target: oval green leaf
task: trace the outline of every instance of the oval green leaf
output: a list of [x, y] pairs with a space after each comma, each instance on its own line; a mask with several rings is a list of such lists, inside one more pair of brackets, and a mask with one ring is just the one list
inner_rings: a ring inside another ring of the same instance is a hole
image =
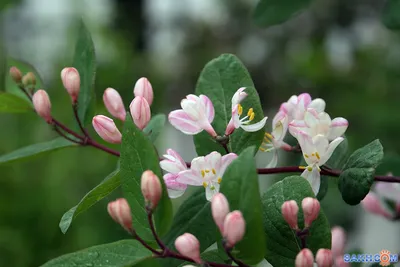
[[0, 113], [22, 113], [30, 111], [34, 111], [32, 105], [29, 101], [18, 96], [10, 93], [0, 93]]
[[382, 14], [382, 21], [385, 26], [389, 29], [393, 30], [397, 30], [400, 29], [400, 0], [387, 0], [383, 9]]
[[165, 124], [166, 120], [166, 116], [163, 114], [158, 114], [154, 116], [153, 116], [150, 121], [148, 125], [143, 129], [143, 132], [148, 135], [150, 140], [154, 143], [158, 137], [162, 130]]

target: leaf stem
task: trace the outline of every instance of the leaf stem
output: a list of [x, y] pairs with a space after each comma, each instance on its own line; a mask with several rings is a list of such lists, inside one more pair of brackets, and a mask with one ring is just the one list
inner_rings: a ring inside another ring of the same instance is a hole
[[226, 245], [224, 239], [223, 242], [223, 246], [226, 253], [230, 259], [240, 267], [249, 267], [249, 266], [234, 257], [231, 252], [231, 248], [228, 248]]
[[82, 122], [79, 117], [78, 110], [78, 102], [77, 102], [73, 104], [73, 108], [74, 116], [78, 124], [80, 129], [85, 136], [88, 137], [89, 137], [89, 135], [87, 131], [84, 127]]
[[151, 209], [146, 207], [147, 212], [147, 216], [150, 228], [155, 239], [157, 243], [161, 249], [165, 250], [166, 248], [165, 244], [161, 241], [156, 232], [153, 221], [152, 217], [152, 213], [153, 214]]

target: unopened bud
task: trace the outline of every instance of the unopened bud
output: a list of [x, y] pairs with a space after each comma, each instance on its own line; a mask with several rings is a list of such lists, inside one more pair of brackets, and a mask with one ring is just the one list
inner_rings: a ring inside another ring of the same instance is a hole
[[224, 233], [224, 222], [226, 217], [229, 212], [229, 204], [225, 196], [221, 193], [216, 193], [218, 194], [214, 195], [211, 201], [211, 205], [212, 215], [216, 224], [220, 230], [221, 233]]
[[346, 243], [346, 234], [343, 228], [338, 226], [331, 228], [332, 241], [331, 244], [331, 250], [334, 258], [341, 256], [344, 254], [344, 251]]
[[35, 109], [38, 115], [44, 119], [47, 123], [51, 123], [52, 122], [51, 109], [51, 103], [48, 95], [46, 91], [42, 90], [38, 90], [33, 96], [32, 101]]
[[36, 78], [34, 74], [35, 73], [29, 72], [28, 73], [24, 75], [22, 79], [22, 84], [23, 82], [24, 87], [29, 88], [34, 88], [36, 85]]
[[387, 218], [391, 218], [392, 216], [382, 205], [382, 204], [380, 200], [375, 193], [371, 192], [367, 194], [367, 195], [361, 202], [361, 203], [365, 210], [371, 213], [382, 216]]
[[304, 221], [305, 227], [307, 227], [311, 226], [312, 222], [318, 217], [320, 209], [320, 204], [318, 200], [314, 198], [309, 197], [302, 199], [302, 207], [304, 215]]
[[177, 238], [175, 241], [175, 246], [179, 253], [186, 257], [190, 258], [196, 262], [197, 263], [201, 263], [200, 250], [200, 243], [197, 238], [193, 235], [189, 233], [185, 233]]
[[130, 112], [134, 122], [138, 128], [142, 130], [146, 127], [150, 120], [151, 115], [150, 108], [150, 107], [146, 99], [140, 96], [136, 96], [133, 100], [130, 105]]
[[318, 266], [319, 267], [332, 267], [333, 265], [333, 260], [332, 251], [328, 249], [319, 249], [317, 252], [315, 259]]
[[20, 84], [22, 81], [22, 75], [21, 71], [16, 67], [14, 66], [10, 68], [10, 75], [14, 81], [18, 84]]
[[141, 179], [141, 190], [144, 197], [146, 201], [150, 203], [150, 208], [153, 209], [156, 207], [162, 195], [162, 189], [160, 181], [158, 177], [152, 171], [148, 170], [144, 172], [143, 173]]
[[132, 221], [131, 210], [129, 205], [126, 199], [122, 198], [121, 198], [109, 203], [108, 204], [107, 209], [110, 216], [112, 217], [114, 221], [120, 224], [126, 231], [131, 232], [132, 232]]
[[299, 208], [296, 202], [297, 201], [291, 200], [289, 201], [285, 201], [282, 206], [281, 209], [282, 214], [285, 220], [289, 225], [291, 228], [292, 229], [297, 230], [298, 228], [298, 212]]
[[110, 113], [110, 114], [119, 119], [122, 121], [125, 121], [126, 115], [126, 111], [124, 106], [123, 101], [120, 95], [115, 89], [111, 88], [107, 88], [104, 93], [103, 96], [103, 101], [105, 105], [105, 106]]
[[65, 67], [61, 72], [61, 77], [63, 85], [69, 94], [71, 98], [73, 103], [76, 103], [79, 95], [80, 87], [80, 76], [78, 70], [72, 67]]
[[98, 115], [93, 118], [92, 123], [93, 126], [95, 130], [102, 139], [110, 143], [112, 143], [116, 144], [121, 143], [122, 137], [122, 135], [116, 126], [113, 120], [112, 119], [102, 115]]
[[295, 261], [295, 267], [313, 267], [314, 262], [314, 258], [312, 253], [310, 249], [304, 248], [306, 249], [302, 249], [297, 255]]
[[241, 241], [245, 233], [245, 221], [241, 212], [236, 210], [232, 212], [228, 213], [224, 221], [224, 223], [223, 230], [224, 228], [223, 237], [225, 238], [227, 247], [230, 248], [234, 247], [237, 242]]
[[144, 77], [141, 77], [136, 83], [134, 89], [134, 95], [135, 97], [140, 96], [144, 98], [145, 98], [149, 105], [150, 107], [153, 101], [153, 91], [152, 86], [148, 79]]

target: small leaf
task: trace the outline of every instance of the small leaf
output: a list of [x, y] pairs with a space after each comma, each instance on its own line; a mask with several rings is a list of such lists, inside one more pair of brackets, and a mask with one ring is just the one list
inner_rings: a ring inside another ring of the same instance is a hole
[[143, 130], [144, 133], [149, 135], [150, 140], [154, 143], [161, 132], [165, 124], [166, 120], [166, 116], [163, 114], [159, 114], [152, 117], [149, 123]]
[[375, 171], [373, 168], [350, 168], [352, 169], [347, 169], [342, 172], [339, 178], [339, 189], [342, 195], [343, 200], [350, 205], [356, 205], [360, 203], [365, 197], [369, 192], [372, 185], [374, 181], [374, 177]]
[[262, 207], [258, 182], [258, 177], [254, 157], [254, 146], [244, 150], [237, 159], [230, 164], [225, 172], [222, 180], [220, 192], [224, 194], [228, 200], [231, 210], [240, 210], [246, 222], [246, 231], [244, 237], [235, 247], [235, 256], [250, 265], [259, 263], [264, 258], [265, 246], [265, 239], [263, 234]]
[[13, 94], [9, 93], [0, 93], [0, 113], [22, 113], [30, 111], [33, 111], [33, 108], [30, 102]]
[[75, 52], [73, 61], [73, 65], [78, 71], [80, 75], [80, 79], [81, 83], [79, 96], [78, 99], [78, 115], [81, 121], [86, 125], [90, 124], [94, 114], [95, 102], [95, 95], [94, 86], [96, 66], [95, 50], [91, 35], [85, 25], [83, 21], [80, 21], [79, 34], [75, 46]]
[[400, 29], [400, 0], [387, 0], [383, 9], [382, 16], [382, 21], [385, 26], [389, 29], [393, 30], [397, 30]]
[[352, 153], [352, 154], [347, 161], [343, 169], [356, 168], [376, 168], [380, 164], [382, 160], [384, 155], [383, 148], [379, 140], [377, 139], [372, 142], [361, 148]]
[[[226, 127], [231, 119], [232, 111], [231, 99], [235, 92], [241, 87], [246, 87], [245, 92], [249, 95], [242, 103], [244, 113], [247, 113], [248, 109], [253, 108], [255, 114], [255, 118], [252, 123], [258, 122], [264, 118], [264, 116], [259, 97], [249, 73], [241, 61], [235, 56], [231, 54], [224, 54], [207, 63], [201, 73], [196, 86], [196, 95], [202, 94], [208, 96], [214, 105], [215, 113], [215, 117], [212, 124], [217, 133], [222, 136], [225, 132]], [[240, 128], [235, 130], [231, 136], [228, 145], [229, 151], [239, 154], [246, 148], [251, 146], [260, 147], [264, 136], [264, 130], [262, 129], [257, 132], [246, 132]], [[213, 151], [219, 151], [222, 155], [226, 153], [219, 144], [217, 144], [205, 131], [193, 137], [198, 155], [206, 155]]]
[[86, 194], [79, 203], [64, 214], [60, 222], [59, 226], [63, 234], [65, 234], [69, 228], [75, 218], [80, 214], [84, 212], [108, 195], [120, 186], [119, 170], [113, 172], [109, 175], [98, 185]]
[[59, 137], [50, 141], [31, 145], [14, 151], [8, 154], [0, 156], [0, 164], [8, 163], [29, 158], [37, 155], [46, 153], [69, 147], [73, 147], [77, 146], [76, 144], [67, 140], [63, 138]]
[[253, 17], [257, 25], [261, 27], [266, 27], [274, 25], [283, 23], [304, 10], [311, 4], [312, 0], [261, 0], [256, 7]]
[[61, 257], [51, 260], [43, 265], [41, 267], [68, 267], [72, 266], [77, 267], [88, 267], [92, 266], [95, 267], [99, 266], [106, 267], [119, 267], [134, 266], [152, 258], [152, 253], [141, 245], [137, 240], [122, 240], [117, 242], [95, 246], [79, 251], [61, 256]]
[[[217, 229], [212, 217], [211, 210], [211, 203], [206, 199], [204, 188], [199, 188], [182, 204], [176, 214], [170, 231], [163, 240], [169, 248], [175, 248], [174, 245], [175, 239], [179, 236], [187, 232], [193, 234], [200, 242], [200, 251], [203, 252], [216, 241], [216, 237], [215, 233]], [[170, 267], [177, 266], [181, 263], [179, 260], [170, 259], [166, 259], [166, 266]]]
[[[203, 261], [224, 264], [225, 262], [219, 255], [218, 250], [212, 250], [205, 252], [201, 253], [201, 258]], [[185, 262], [178, 266], [181, 267], [188, 265], [193, 265], [193, 263], [189, 262]]]
[[[272, 185], [267, 192], [263, 195], [262, 200], [263, 205], [264, 229], [266, 237], [266, 250], [265, 257], [268, 262], [274, 266], [285, 267], [293, 267], [296, 256], [301, 249], [300, 242], [295, 233], [289, 226], [283, 218], [281, 211], [281, 207], [284, 202], [290, 200], [295, 200], [300, 208], [303, 199], [307, 197], [315, 197], [311, 187], [307, 180], [299, 176], [287, 177], [283, 180]], [[318, 218], [312, 224], [309, 235], [307, 238], [307, 246], [315, 255], [319, 248], [325, 248], [330, 249], [331, 245], [331, 232], [329, 223], [321, 208]], [[304, 217], [301, 208], [299, 210], [299, 227], [303, 229], [304, 223]]]
[[159, 163], [159, 158], [153, 145], [149, 139], [135, 126], [129, 113], [128, 113], [125, 121], [122, 141], [120, 162], [120, 174], [123, 193], [125, 197], [130, 205], [132, 212], [133, 225], [139, 236], [146, 240], [153, 240], [152, 234], [149, 228], [145, 206], [145, 202], [141, 190], [141, 177], [143, 172], [147, 170], [151, 170], [159, 177], [163, 187], [163, 195], [155, 211], [155, 223], [157, 231], [160, 236], [164, 235], [169, 229], [172, 219], [172, 205], [167, 193]]

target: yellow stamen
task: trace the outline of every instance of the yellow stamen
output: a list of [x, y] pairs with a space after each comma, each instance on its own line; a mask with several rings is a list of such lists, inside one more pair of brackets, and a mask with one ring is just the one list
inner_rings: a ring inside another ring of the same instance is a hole
[[266, 150], [265, 148], [260, 147], [259, 150], [263, 152], [267, 151]]
[[209, 173], [211, 171], [207, 169], [206, 168], [205, 173]]
[[319, 166], [316, 167], [318, 167], [318, 171], [321, 172], [321, 170]]
[[211, 190], [215, 190], [215, 186], [211, 186], [210, 188]]
[[216, 171], [213, 167], [212, 172], [215, 176], [216, 172]]
[[311, 172], [313, 168], [310, 166], [308, 166], [307, 169], [310, 173]]
[[305, 170], [307, 168], [304, 166], [299, 166], [300, 171], [301, 170]]
[[303, 155], [307, 158], [308, 158], [310, 157], [306, 154]]
[[268, 143], [272, 143], [271, 142], [267, 137], [264, 137], [264, 141]]
[[243, 112], [243, 108], [239, 103], [238, 106], [238, 112], [239, 116], [241, 116]]
[[254, 108], [250, 108], [248, 111], [247, 116], [249, 116], [250, 117], [253, 112], [254, 114], [253, 109]]
[[220, 176], [217, 181], [219, 185], [222, 181], [222, 178]]
[[203, 186], [205, 189], [208, 185], [206, 182], [203, 182]]
[[311, 156], [315, 156], [314, 152], [313, 154], [312, 152]]
[[201, 170], [201, 174], [204, 179], [205, 176], [205, 171], [203, 170]]
[[315, 154], [318, 160], [320, 159], [319, 153], [317, 151]]
[[255, 114], [256, 113], [252, 112], [249, 119], [251, 121], [254, 119], [255, 115]]
[[265, 135], [267, 137], [270, 139], [273, 139], [273, 137], [270, 133], [266, 132]]

